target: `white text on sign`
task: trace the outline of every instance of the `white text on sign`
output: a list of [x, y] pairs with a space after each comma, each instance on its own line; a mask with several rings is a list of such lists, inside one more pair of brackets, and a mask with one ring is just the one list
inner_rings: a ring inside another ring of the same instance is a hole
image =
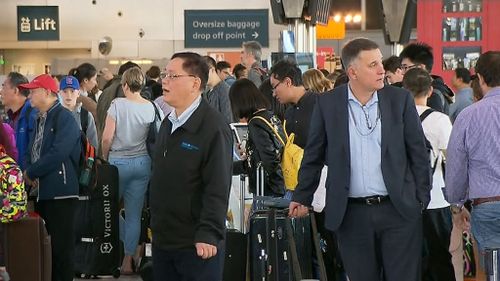
[[215, 21], [193, 21], [192, 26], [195, 28], [224, 28], [249, 29], [253, 29], [260, 28], [261, 23], [258, 21], [229, 21], [231, 20], [223, 21], [219, 21], [213, 20]]

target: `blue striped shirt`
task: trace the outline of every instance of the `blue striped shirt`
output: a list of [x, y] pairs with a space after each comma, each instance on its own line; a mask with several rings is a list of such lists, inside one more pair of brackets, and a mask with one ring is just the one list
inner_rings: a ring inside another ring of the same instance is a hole
[[350, 87], [348, 87], [348, 102], [350, 155], [351, 171], [349, 197], [363, 197], [377, 195], [387, 195], [388, 192], [383, 179], [381, 164], [381, 124], [377, 92], [374, 92], [372, 98], [364, 105], [361, 104], [352, 92]]
[[447, 151], [446, 179], [446, 190], [447, 198], [450, 203], [461, 203], [468, 199], [483, 198], [496, 196], [500, 196], [500, 141], [498, 141], [500, 137], [500, 87], [496, 87], [487, 92], [484, 98], [480, 101], [465, 108], [458, 116], [453, 127]]

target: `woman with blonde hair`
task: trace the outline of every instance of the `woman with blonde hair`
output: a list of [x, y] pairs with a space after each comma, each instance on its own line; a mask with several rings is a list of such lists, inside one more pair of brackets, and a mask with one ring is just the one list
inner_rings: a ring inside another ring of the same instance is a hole
[[318, 93], [320, 93], [328, 91], [332, 89], [333, 87], [333, 83], [325, 77], [323, 73], [320, 70], [316, 69], [309, 69], [303, 73], [303, 83], [306, 90], [311, 91]]
[[125, 253], [120, 272], [125, 275], [132, 274], [134, 267], [133, 257], [139, 242], [141, 217], [144, 200], [151, 171], [151, 159], [147, 150], [146, 142], [151, 122], [157, 122], [156, 109], [160, 115], [161, 120], [163, 116], [162, 111], [154, 108], [154, 103], [142, 97], [140, 93], [146, 82], [144, 76], [139, 68], [133, 67], [124, 72], [121, 79], [121, 86], [125, 95], [125, 98], [117, 98], [113, 100], [108, 110], [102, 138], [102, 149], [104, 158], [117, 167], [119, 172], [119, 198], [124, 200], [125, 218], [120, 217], [120, 235], [124, 245]]

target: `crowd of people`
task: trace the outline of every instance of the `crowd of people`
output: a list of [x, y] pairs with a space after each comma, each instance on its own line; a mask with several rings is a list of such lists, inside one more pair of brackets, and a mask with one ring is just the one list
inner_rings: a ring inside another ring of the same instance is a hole
[[[220, 280], [224, 261], [226, 220], [232, 175], [248, 174], [250, 193], [256, 193], [258, 169], [262, 168], [264, 175], [264, 195], [290, 199], [289, 216], [302, 217], [313, 207], [321, 236], [327, 247], [325, 261], [329, 280], [365, 281], [370, 280], [463, 280], [462, 251], [449, 246], [462, 243], [462, 233], [471, 229], [481, 254], [499, 248], [500, 226], [496, 215], [500, 206], [499, 171], [495, 161], [500, 152], [494, 140], [499, 124], [500, 52], [492, 51], [481, 54], [473, 75], [465, 68], [455, 69], [451, 88], [438, 76], [432, 75], [433, 49], [422, 42], [409, 44], [399, 55], [384, 59], [377, 44], [365, 38], [355, 38], [343, 47], [341, 55], [344, 68], [333, 73], [312, 69], [303, 72], [293, 61], [281, 60], [267, 70], [261, 65], [262, 49], [256, 41], [242, 43], [241, 63], [233, 67], [227, 62], [189, 52], [175, 53], [164, 68], [154, 66], [145, 72], [133, 62], [124, 63], [115, 76], [107, 68], [99, 71], [89, 63], [79, 65], [64, 76], [40, 75], [30, 81], [20, 73], [12, 72], [7, 75], [0, 93], [7, 115], [0, 125], [0, 144], [2, 151], [17, 161], [24, 174], [26, 188], [52, 239], [52, 280], [74, 280], [75, 207], [79, 194], [78, 168], [82, 132], [102, 158], [119, 169], [119, 197], [123, 202], [125, 217], [120, 216], [120, 236], [124, 246], [121, 274], [133, 274], [141, 253], [138, 249], [143, 203], [149, 202], [153, 240], [153, 270], [155, 280]], [[290, 134], [303, 155], [296, 186], [286, 185], [281, 162]], [[244, 143], [234, 143], [229, 123], [248, 123], [248, 140]], [[156, 122], [159, 128], [153, 150], [149, 150], [147, 143], [150, 126]], [[108, 81], [101, 89], [97, 84], [98, 74]]]

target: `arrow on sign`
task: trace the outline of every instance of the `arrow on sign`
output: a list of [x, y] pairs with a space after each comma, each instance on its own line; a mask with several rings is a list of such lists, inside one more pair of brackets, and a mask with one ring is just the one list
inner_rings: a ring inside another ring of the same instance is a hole
[[255, 39], [259, 37], [259, 34], [256, 32], [255, 31], [252, 35], [253, 38]]

